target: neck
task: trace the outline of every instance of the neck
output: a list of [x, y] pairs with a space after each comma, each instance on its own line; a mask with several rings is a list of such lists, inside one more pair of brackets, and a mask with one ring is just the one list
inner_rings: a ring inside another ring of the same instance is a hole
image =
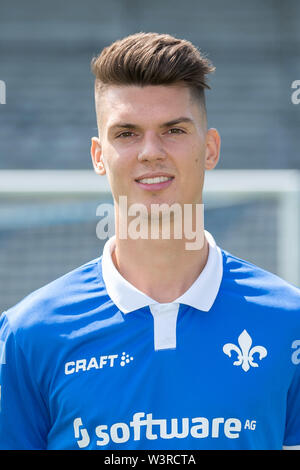
[[112, 259], [116, 268], [124, 278], [138, 289], [159, 303], [165, 303], [172, 302], [185, 293], [198, 277], [206, 265], [209, 247], [202, 228], [202, 238], [201, 248], [198, 242], [198, 249], [186, 249], [191, 240], [184, 237], [180, 239], [133, 239], [129, 237], [123, 239], [118, 236], [118, 225], [116, 222], [116, 244], [114, 252], [112, 254]]

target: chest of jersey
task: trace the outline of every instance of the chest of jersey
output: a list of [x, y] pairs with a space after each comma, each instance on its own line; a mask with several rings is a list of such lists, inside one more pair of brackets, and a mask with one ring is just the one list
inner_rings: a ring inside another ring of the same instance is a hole
[[[216, 318], [201, 312], [196, 317], [193, 309], [181, 306], [178, 315], [176, 326], [176, 347], [155, 350], [153, 318], [145, 308], [131, 314], [104, 328], [91, 327], [85, 334], [73, 334], [68, 339], [69, 346], [57, 364], [50, 386], [49, 403], [52, 425], [48, 440], [48, 448], [127, 449], [196, 449], [257, 448], [271, 438], [274, 446], [283, 437], [288, 379], [282, 380], [286, 374], [285, 361], [279, 349], [272, 344], [272, 330], [262, 335], [262, 329], [255, 326], [255, 322], [243, 319], [234, 323], [223, 320], [216, 322]], [[282, 435], [273, 436], [273, 428], [282, 429]]]

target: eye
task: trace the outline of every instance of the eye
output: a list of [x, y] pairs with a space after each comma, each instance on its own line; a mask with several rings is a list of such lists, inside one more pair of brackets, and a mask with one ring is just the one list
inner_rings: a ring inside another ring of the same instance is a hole
[[170, 134], [180, 134], [185, 133], [182, 129], [178, 128], [172, 128], [167, 131]]
[[125, 131], [120, 134], [115, 137], [117, 138], [125, 138], [130, 137], [134, 135], [134, 133], [130, 131]]

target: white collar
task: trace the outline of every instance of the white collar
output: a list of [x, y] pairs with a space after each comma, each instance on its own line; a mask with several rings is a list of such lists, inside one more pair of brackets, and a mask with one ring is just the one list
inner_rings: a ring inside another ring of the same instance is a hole
[[[220, 249], [216, 244], [214, 239], [210, 233], [205, 230], [205, 236], [209, 245], [209, 252], [207, 262], [199, 276], [192, 285], [185, 293], [171, 303], [178, 303], [185, 304], [202, 311], [209, 311], [213, 304], [218, 293], [222, 278], [223, 272], [223, 267], [222, 254]], [[115, 248], [115, 235], [106, 242], [103, 250], [102, 263], [102, 274], [108, 295], [121, 312], [128, 313], [146, 306], [154, 305], [158, 305], [159, 303], [142, 292], [123, 278], [116, 268], [112, 260], [111, 254]]]

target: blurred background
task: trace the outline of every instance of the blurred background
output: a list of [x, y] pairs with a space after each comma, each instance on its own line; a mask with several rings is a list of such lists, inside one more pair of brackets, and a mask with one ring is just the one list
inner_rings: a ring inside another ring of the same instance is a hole
[[292, 82], [300, 79], [300, 2], [296, 0], [253, 0], [247, 3], [236, 0], [186, 0], [182, 2], [151, 0], [99, 0], [73, 1], [0, 0], [0, 80], [6, 84], [6, 104], [0, 104], [0, 311], [7, 309], [29, 293], [70, 270], [100, 255], [104, 244], [96, 235], [96, 208], [102, 201], [111, 201], [107, 187], [93, 178], [90, 154], [90, 138], [97, 134], [93, 92], [93, 76], [90, 70], [91, 59], [114, 40], [139, 31], [152, 31], [171, 34], [190, 40], [206, 54], [217, 68], [210, 80], [211, 91], [207, 91], [208, 125], [218, 129], [222, 138], [221, 158], [217, 169], [208, 176], [205, 197], [205, 225], [221, 247], [283, 277], [296, 285], [300, 284], [299, 230], [300, 106], [292, 102]]

